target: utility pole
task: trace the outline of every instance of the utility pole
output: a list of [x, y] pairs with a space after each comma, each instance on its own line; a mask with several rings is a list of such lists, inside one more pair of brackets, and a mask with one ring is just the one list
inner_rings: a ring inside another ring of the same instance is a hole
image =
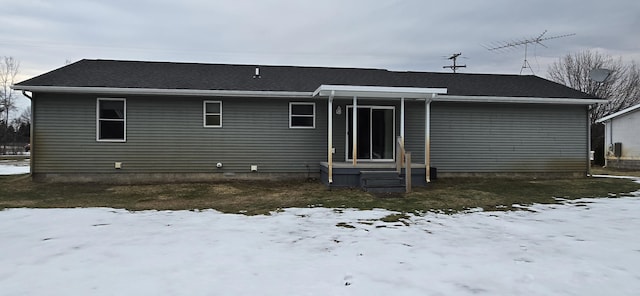
[[452, 61], [453, 64], [449, 66], [443, 66], [443, 68], [448, 68], [452, 69], [453, 73], [456, 73], [456, 70], [459, 68], [466, 68], [466, 65], [458, 65], [457, 63], [457, 59], [460, 55], [461, 57], [461, 53], [455, 53], [448, 57], [449, 60], [453, 60]]

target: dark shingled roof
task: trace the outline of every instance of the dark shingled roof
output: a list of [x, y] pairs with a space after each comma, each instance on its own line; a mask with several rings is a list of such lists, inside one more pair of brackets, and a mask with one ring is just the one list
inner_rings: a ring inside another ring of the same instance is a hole
[[[105, 60], [89, 60], [85, 59], [16, 84], [21, 89], [26, 89], [30, 86], [82, 87], [177, 89], [220, 90], [271, 91], [289, 91], [312, 92], [322, 85], [347, 85], [438, 88], [447, 88], [449, 95], [558, 98], [595, 98], [584, 93], [536, 76], [481, 74], [463, 74], [424, 72], [405, 72], [376, 69], [310, 67], [184, 63]], [[260, 78], [254, 78], [255, 67], [260, 67]]]

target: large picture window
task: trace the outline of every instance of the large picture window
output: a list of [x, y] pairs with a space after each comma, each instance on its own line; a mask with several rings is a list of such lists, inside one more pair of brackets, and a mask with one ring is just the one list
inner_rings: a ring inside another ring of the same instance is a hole
[[290, 123], [289, 128], [315, 128], [315, 103], [297, 103], [291, 102], [289, 105]]
[[124, 142], [126, 141], [126, 99], [116, 99], [108, 98], [110, 99], [99, 98], [97, 101], [97, 141]]
[[222, 127], [222, 101], [204, 101], [203, 109], [204, 115], [204, 127]]

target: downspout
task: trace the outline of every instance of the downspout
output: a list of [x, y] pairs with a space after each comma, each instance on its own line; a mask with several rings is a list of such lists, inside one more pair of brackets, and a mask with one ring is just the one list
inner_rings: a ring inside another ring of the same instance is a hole
[[590, 113], [592, 106], [590, 105], [588, 106], [587, 107], [587, 129], [588, 133], [587, 138], [587, 176], [592, 176], [591, 171], [591, 120], [591, 111]]
[[333, 135], [332, 137], [333, 125], [333, 100], [335, 92], [332, 90], [328, 100], [328, 181], [329, 185], [333, 183], [333, 145], [332, 141]]
[[31, 116], [30, 121], [31, 121], [30, 128], [30, 155], [29, 159], [30, 165], [30, 175], [33, 176], [34, 168], [34, 154], [33, 150], [34, 146], [33, 144], [34, 136], [34, 124], [35, 126], [34, 117], [34, 111], [33, 104], [34, 106], [33, 97], [27, 94], [26, 90], [22, 90], [22, 95], [28, 98], [30, 101], [31, 112]]
[[613, 118], [609, 120], [608, 119], [609, 135], [609, 146], [607, 147], [605, 147], [605, 167], [608, 167], [608, 158], [609, 154], [608, 154], [611, 149], [613, 149], [614, 142], [613, 137]]
[[436, 98], [436, 94], [431, 94], [431, 98], [425, 99], [425, 177], [426, 183], [431, 183], [430, 168], [430, 112], [431, 114], [430, 107], [431, 101]]
[[26, 90], [22, 90], [23, 97], [24, 96], [28, 98], [28, 99], [32, 100], [32, 96], [29, 96], [26, 92]]

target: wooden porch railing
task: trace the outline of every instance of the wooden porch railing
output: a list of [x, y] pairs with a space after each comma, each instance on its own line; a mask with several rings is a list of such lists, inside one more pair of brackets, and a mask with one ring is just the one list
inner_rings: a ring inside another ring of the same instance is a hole
[[404, 145], [402, 137], [398, 137], [396, 143], [396, 158], [395, 160], [397, 172], [400, 174], [404, 163], [403, 163], [405, 151]]
[[401, 174], [403, 166], [405, 169], [405, 187], [407, 193], [411, 192], [411, 152], [405, 152], [404, 142], [402, 137], [398, 137], [396, 143], [396, 169], [398, 174]]

